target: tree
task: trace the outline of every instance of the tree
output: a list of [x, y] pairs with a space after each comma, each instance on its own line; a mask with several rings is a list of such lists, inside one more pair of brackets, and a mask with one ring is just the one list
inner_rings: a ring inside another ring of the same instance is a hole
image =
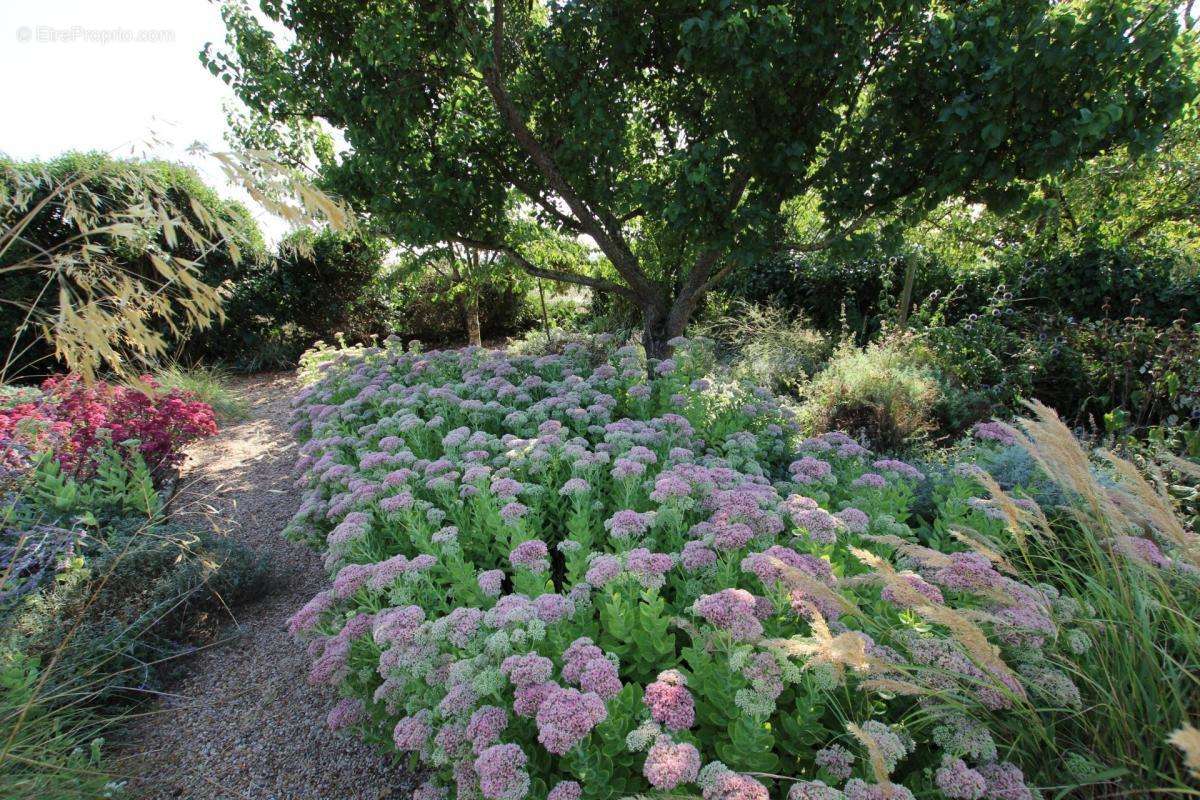
[[[814, 197], [829, 228], [807, 248], [835, 242], [882, 214], [919, 215], [951, 196], [995, 205], [1019, 199], [1020, 186], [1109, 147], [1150, 148], [1195, 91], [1193, 42], [1168, 4], [1135, 0], [984, 0], [964, 4], [863, 0], [763, 4], [730, 0], [574, 3], [459, 0], [363, 3], [353, 0], [262, 0], [261, 13], [290, 34], [284, 46], [244, 3], [226, 5], [227, 48], [204, 50], [203, 61], [253, 109], [275, 120], [322, 119], [341, 132], [350, 146], [332, 172], [334, 185], [417, 242], [444, 242], [504, 253], [534, 275], [621, 294], [641, 309], [647, 355], [664, 358], [706, 292], [738, 264], [752, 263], [777, 241], [783, 203], [807, 195]], [[590, 238], [611, 263], [617, 279], [536, 263], [521, 250], [509, 209], [514, 194], [531, 219], [564, 235]]]
[[1025, 258], [1046, 258], [1065, 251], [1089, 248], [1126, 249], [1146, 255], [1195, 260], [1200, 254], [1200, 117], [1191, 105], [1169, 130], [1154, 151], [1134, 160], [1122, 152], [1105, 152], [1063, 174], [1031, 184], [1021, 206], [1004, 215], [980, 213], [957, 202], [948, 202], [911, 231], [910, 238], [927, 246], [971, 259], [1007, 251]]

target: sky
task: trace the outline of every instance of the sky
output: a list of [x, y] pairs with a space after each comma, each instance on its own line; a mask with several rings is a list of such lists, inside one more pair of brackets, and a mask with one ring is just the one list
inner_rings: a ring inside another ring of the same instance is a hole
[[[49, 158], [69, 150], [98, 150], [122, 156], [149, 154], [195, 165], [208, 182], [224, 195], [249, 203], [243, 191], [227, 184], [213, 164], [186, 155], [186, 147], [197, 140], [218, 151], [226, 148], [224, 102], [232, 97], [231, 91], [200, 64], [198, 54], [206, 42], [224, 43], [224, 29], [218, 6], [206, 0], [0, 0], [0, 74], [5, 76], [5, 110], [0, 116], [0, 151], [16, 159]], [[287, 226], [260, 208], [252, 208], [269, 239], [278, 239]], [[170, 144], [149, 147], [152, 137]]]

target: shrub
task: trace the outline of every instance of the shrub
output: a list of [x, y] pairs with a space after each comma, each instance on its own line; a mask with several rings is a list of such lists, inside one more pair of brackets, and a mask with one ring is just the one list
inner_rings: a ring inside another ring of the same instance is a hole
[[162, 522], [162, 503], [139, 452], [108, 445], [92, 453], [94, 467], [84, 476], [65, 472], [50, 451], [41, 453], [11, 491], [6, 487], [0, 511], [0, 776], [4, 798], [83, 798], [119, 796], [120, 784], [108, 780], [101, 759], [102, 735], [130, 704], [142, 701], [178, 656], [210, 637], [231, 606], [257, 595], [265, 575], [260, 559], [235, 541]]
[[827, 253], [783, 255], [768, 258], [735, 272], [720, 288], [733, 299], [759, 305], [772, 305], [809, 320], [818, 330], [828, 334], [845, 328], [862, 342], [878, 333], [886, 321], [894, 319], [907, 268], [914, 261], [917, 267], [913, 296], [918, 303], [934, 292], [945, 294], [958, 284], [961, 303], [979, 305], [986, 302], [989, 285], [1004, 280], [982, 268], [965, 277], [943, 262], [911, 249], [900, 249], [880, 243], [872, 254], [863, 256], [843, 256]]
[[1057, 408], [1072, 422], [1105, 425], [1117, 429], [1200, 419], [1200, 326], [1179, 321], [1158, 327], [1143, 317], [1088, 320], [1030, 311], [1018, 311], [1011, 302], [1001, 301], [984, 314], [973, 315], [955, 325], [930, 325], [919, 332], [930, 360], [959, 387], [969, 409], [962, 414], [968, 421], [1017, 408], [1021, 400], [1035, 397]]
[[293, 367], [301, 353], [318, 339], [338, 333], [356, 342], [387, 333], [394, 314], [379, 283], [388, 246], [384, 240], [358, 232], [323, 231], [300, 230], [282, 241], [273, 257], [260, 259], [234, 275], [220, 276], [230, 280], [225, 322], [188, 342], [188, 356], [221, 362], [242, 372]]
[[[420, 280], [395, 286], [388, 296], [394, 315], [391, 332], [403, 340], [418, 339], [428, 344], [465, 343], [466, 334], [464, 313], [448, 279], [434, 273], [425, 273]], [[540, 324], [540, 312], [530, 301], [525, 283], [517, 274], [488, 281], [479, 288], [479, 305], [481, 336], [487, 340], [527, 330]]]
[[916, 264], [913, 306], [939, 305], [946, 325], [989, 311], [996, 296], [1018, 296], [1023, 309], [1084, 319], [1119, 318], [1129, 314], [1147, 317], [1151, 325], [1169, 325], [1179, 317], [1190, 323], [1200, 322], [1200, 274], [1184, 255], [1166, 257], [1140, 250], [1084, 244], [1074, 249], [1028, 256], [1017, 248], [995, 253], [990, 259], [976, 258], [955, 265], [918, 248], [881, 240], [873, 244], [870, 255], [800, 254], [769, 258], [734, 273], [720, 288], [730, 297], [752, 303], [774, 305], [811, 320], [820, 331], [833, 332], [844, 326], [860, 337], [875, 335], [895, 315], [907, 267]]
[[894, 339], [877, 342], [860, 349], [850, 343], [843, 344], [834, 354], [825, 369], [819, 372], [803, 390], [802, 421], [816, 432], [843, 430], [863, 437], [883, 450], [896, 450], [927, 434], [934, 427], [936, 406], [941, 399], [937, 377], [931, 368], [923, 364], [905, 340]]
[[[406, 353], [394, 344], [333, 373], [298, 396], [294, 430], [300, 437], [305, 500], [288, 533], [323, 547], [333, 581], [288, 622], [314, 656], [309, 681], [336, 686], [343, 695], [329, 722], [396, 748], [427, 768], [429, 779], [415, 797], [443, 797], [446, 787], [484, 798], [606, 798], [665, 791], [713, 799], [836, 796], [823, 784], [844, 785], [847, 797], [926, 796], [951, 785], [1007, 797], [1031, 797], [1020, 767], [1007, 759], [1038, 750], [1042, 712], [1053, 720], [1076, 714], [1064, 647], [1093, 622], [1084, 609], [1064, 616], [1050, 590], [1006, 577], [987, 553], [957, 542], [948, 553], [920, 547], [906, 518], [920, 472], [901, 461], [877, 458], [844, 433], [796, 441], [796, 424], [768, 391], [741, 384], [715, 385], [702, 376], [708, 359], [681, 342], [676, 359], [656, 364], [651, 381], [634, 348], [620, 348], [595, 369], [577, 346], [547, 357], [508, 356], [486, 351]], [[967, 492], [982, 490], [964, 474], [957, 508], [974, 511]], [[1046, 705], [1047, 684], [1060, 695]]]
[[92, 704], [120, 699], [137, 702], [142, 687], [157, 685], [162, 672], [187, 645], [208, 640], [227, 616], [227, 609], [260, 595], [266, 575], [262, 561], [246, 548], [229, 539], [175, 525], [163, 525], [131, 520], [109, 527], [102, 545], [79, 551], [87, 556], [59, 575], [54, 587], [30, 596], [11, 613], [10, 628], [21, 637], [23, 651], [48, 663], [52, 658], [57, 662], [48, 689], [65, 693], [86, 691]]
[[776, 392], [798, 393], [806, 382], [823, 367], [834, 351], [833, 339], [808, 326], [803, 319], [790, 319], [782, 309], [772, 306], [757, 306], [738, 302], [723, 311], [722, 315], [695, 327], [695, 334], [713, 339], [718, 343], [720, 357], [729, 364], [734, 375], [767, 387]]
[[211, 407], [218, 423], [228, 423], [244, 420], [248, 415], [247, 402], [229, 388], [229, 373], [221, 366], [203, 365], [184, 366], [175, 364], [156, 371], [154, 380], [162, 390], [188, 396]]

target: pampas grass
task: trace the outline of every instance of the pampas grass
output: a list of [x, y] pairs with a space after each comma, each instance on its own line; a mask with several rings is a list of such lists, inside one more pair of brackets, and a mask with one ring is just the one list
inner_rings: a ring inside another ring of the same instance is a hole
[[[1187, 720], [1200, 714], [1200, 576], [1195, 570], [1200, 538], [1176, 517], [1169, 497], [1128, 462], [1108, 452], [1099, 453], [1099, 466], [1052, 410], [1037, 402], [1029, 404], [1030, 414], [1010, 428], [1020, 445], [1063, 490], [1068, 504], [1038, 517], [1036, 525], [1047, 524], [1049, 536], [1013, 536], [997, 545], [1018, 569], [1022, 580], [1050, 585], [1099, 623], [1092, 632], [1092, 645], [1064, 666], [1081, 690], [1085, 705], [1079, 713], [1042, 733], [1052, 750], [1026, 754], [1021, 763], [1043, 764], [1041, 785], [1056, 788], [1056, 796], [1093, 797], [1200, 796], [1189, 773], [1198, 737], [1190, 735]], [[1171, 568], [1156, 567], [1113, 546], [1118, 537], [1144, 537], [1155, 541], [1173, 561]], [[1067, 755], [1075, 765], [1090, 764], [1093, 768], [1063, 781]], [[991, 491], [1003, 509], [1013, 503], [995, 486]], [[1187, 756], [1169, 746], [1168, 736]]]

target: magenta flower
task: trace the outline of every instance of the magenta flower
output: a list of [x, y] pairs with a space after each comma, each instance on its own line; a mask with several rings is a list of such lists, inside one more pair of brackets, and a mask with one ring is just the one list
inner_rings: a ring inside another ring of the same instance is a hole
[[832, 477], [832, 467], [828, 462], [809, 456], [805, 456], [800, 459], [791, 463], [788, 469], [795, 482], [802, 484], [813, 484], [825, 482]]
[[563, 680], [570, 684], [578, 684], [584, 670], [591, 661], [598, 659], [604, 659], [604, 652], [588, 637], [579, 637], [570, 644], [563, 653], [563, 659], [564, 665], [562, 671]]
[[883, 489], [887, 484], [886, 480], [882, 475], [872, 472], [865, 472], [853, 481], [853, 486], [863, 488]]
[[976, 771], [983, 777], [987, 784], [984, 796], [989, 800], [1032, 800], [1033, 796], [1032, 791], [1026, 786], [1022, 771], [1014, 764], [1007, 762], [980, 765]]
[[786, 800], [844, 800], [844, 794], [839, 790], [826, 784], [819, 780], [810, 781], [802, 780], [792, 784]]
[[715, 564], [717, 560], [717, 556], [715, 552], [707, 547], [702, 541], [692, 540], [686, 542], [680, 556], [681, 563], [685, 570], [693, 572]]
[[518, 686], [514, 695], [514, 702], [513, 707], [514, 713], [524, 717], [535, 717], [547, 697], [561, 689], [557, 684], [548, 681], [540, 683], [528, 684]]
[[508, 720], [507, 713], [501, 708], [495, 706], [487, 705], [479, 708], [473, 713], [465, 730], [466, 738], [471, 741], [473, 750], [477, 754], [499, 741], [500, 735], [507, 726]]
[[514, 567], [524, 567], [536, 574], [542, 573], [549, 569], [548, 549], [544, 541], [533, 539], [518, 544], [510, 553], [509, 560]]
[[489, 570], [482, 572], [478, 575], [478, 585], [485, 595], [491, 597], [497, 597], [501, 594], [504, 577], [503, 570]]
[[853, 507], [848, 507], [832, 515], [843, 523], [850, 532], [857, 533], [863, 533], [867, 531], [870, 523], [870, 518], [865, 512]]
[[874, 467], [886, 473], [895, 473], [907, 479], [915, 481], [920, 481], [924, 479], [924, 474], [914, 467], [905, 462], [894, 459], [881, 459], [873, 462]]
[[602, 554], [593, 557], [584, 579], [591, 585], [597, 587], [602, 587], [618, 577], [622, 569], [621, 562], [617, 557], [606, 554]]
[[288, 620], [286, 624], [288, 632], [294, 636], [310, 631], [315, 627], [321, 615], [333, 607], [334, 599], [332, 592], [323, 590], [316, 595]]
[[524, 517], [528, 512], [528, 507], [516, 501], [508, 503], [500, 509], [499, 515], [505, 522], [514, 523]]
[[984, 421], [976, 424], [972, 430], [974, 436], [983, 441], [992, 441], [1005, 446], [1015, 445], [1017, 441], [1010, 429], [1000, 423], [993, 421]]
[[630, 509], [625, 509], [617, 512], [604, 523], [604, 527], [609, 531], [611, 535], [619, 539], [626, 539], [644, 534], [649, 528], [655, 516], [652, 512], [640, 513]]
[[339, 701], [327, 715], [327, 724], [331, 731], [337, 731], [356, 724], [364, 718], [364, 706], [361, 700], [346, 698]]
[[769, 800], [769, 793], [763, 785], [751, 777], [734, 772], [715, 762], [721, 769], [709, 771], [712, 764], [700, 773], [699, 778], [702, 789], [703, 800]]
[[406, 717], [400, 720], [395, 727], [393, 734], [393, 740], [397, 748], [402, 751], [419, 752], [426, 744], [432, 735], [432, 727], [430, 721], [430, 712], [426, 709], [422, 709], [414, 715]]
[[975, 770], [970, 768], [962, 759], [945, 756], [935, 775], [935, 782], [942, 793], [952, 800], [979, 800], [983, 797], [988, 785], [983, 775]]
[[825, 771], [829, 776], [838, 781], [845, 781], [851, 776], [855, 756], [844, 747], [838, 744], [832, 744], [827, 747], [820, 749], [815, 753], [814, 758], [816, 765]]
[[514, 686], [519, 688], [541, 683], [548, 681], [552, 673], [554, 663], [549, 659], [536, 653], [529, 653], [521, 655], [507, 656], [501, 664], [501, 670]]
[[525, 769], [527, 758], [523, 750], [516, 744], [497, 744], [484, 749], [474, 761], [474, 769], [478, 776], [480, 793], [488, 800], [521, 800], [528, 795], [530, 779]]
[[547, 796], [547, 800], [580, 800], [582, 793], [582, 788], [579, 783], [572, 781], [561, 781], [552, 788]]
[[731, 633], [736, 641], [753, 641], [763, 634], [763, 628], [755, 614], [755, 599], [752, 594], [742, 589], [722, 589], [714, 594], [701, 596], [694, 604], [694, 611], [708, 622]]
[[611, 699], [620, 693], [622, 686], [616, 665], [608, 659], [603, 657], [590, 659], [584, 667], [579, 679], [580, 688], [587, 692], [595, 693], [603, 700]]
[[566, 618], [573, 614], [575, 610], [575, 603], [570, 599], [559, 594], [547, 593], [534, 598], [533, 604], [536, 617], [548, 625]]

